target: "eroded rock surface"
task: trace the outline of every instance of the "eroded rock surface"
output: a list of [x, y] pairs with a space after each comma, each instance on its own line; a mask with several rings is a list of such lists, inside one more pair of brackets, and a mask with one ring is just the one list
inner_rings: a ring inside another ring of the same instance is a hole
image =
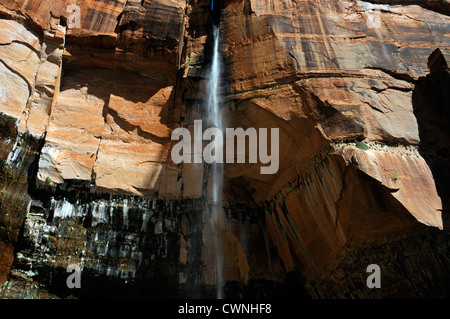
[[[213, 297], [220, 277], [226, 297], [358, 297], [371, 298], [417, 296], [449, 296], [448, 251], [449, 159], [449, 12], [448, 1], [341, 1], [239, 0], [215, 2], [216, 12], [210, 12], [210, 0], [109, 1], [93, 0], [80, 2], [79, 27], [73, 28], [73, 1], [2, 1], [0, 5], [0, 44], [1, 178], [0, 283], [7, 283], [0, 293], [6, 297], [92, 297], [98, 294], [161, 297]], [[215, 208], [210, 201], [212, 168], [204, 163], [175, 165], [170, 158], [172, 129], [182, 126], [193, 132], [195, 120], [205, 118], [206, 85], [211, 57], [213, 20], [220, 26], [224, 84], [222, 113], [228, 127], [280, 128], [279, 170], [273, 175], [260, 175], [260, 163], [224, 165], [223, 207]], [[379, 263], [386, 275], [382, 290], [369, 290], [365, 285], [365, 269], [369, 263]], [[86, 289], [71, 292], [64, 284], [69, 263], [81, 266]]]

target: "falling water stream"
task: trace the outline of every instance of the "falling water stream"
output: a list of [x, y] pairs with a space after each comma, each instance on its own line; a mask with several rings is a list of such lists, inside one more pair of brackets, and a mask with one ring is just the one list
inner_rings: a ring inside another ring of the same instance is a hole
[[[217, 293], [217, 299], [223, 298], [223, 257], [222, 232], [220, 226], [220, 219], [222, 215], [222, 200], [223, 164], [214, 163], [211, 164], [209, 172], [212, 184], [210, 197], [209, 214], [210, 225], [214, 241], [213, 246], [215, 258], [215, 270]], [[207, 87], [207, 102], [208, 122], [210, 126], [218, 128], [223, 131], [223, 122], [222, 115], [220, 111], [221, 65], [221, 61], [219, 49], [220, 36], [219, 27], [215, 25], [213, 27], [213, 47], [212, 60]], [[214, 149], [217, 150], [222, 148], [223, 143], [222, 139], [214, 138]]]
[[[221, 68], [219, 48], [219, 28], [214, 25], [213, 31], [214, 43], [212, 60], [210, 73], [207, 87], [208, 93], [208, 97], [207, 108], [209, 125], [216, 127], [223, 131], [223, 122], [220, 110], [220, 82]], [[218, 204], [220, 201], [220, 189], [222, 185], [222, 174], [221, 172], [223, 169], [222, 165], [213, 164], [213, 184], [212, 199], [214, 204]], [[217, 150], [222, 148], [223, 140], [219, 139], [214, 139], [214, 149]]]

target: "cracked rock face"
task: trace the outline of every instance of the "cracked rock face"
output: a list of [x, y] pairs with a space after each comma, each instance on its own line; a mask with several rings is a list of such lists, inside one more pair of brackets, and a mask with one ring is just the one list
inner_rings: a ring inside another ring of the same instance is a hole
[[[8, 280], [13, 288], [0, 292], [5, 296], [65, 297], [73, 293], [60, 287], [68, 263], [80, 264], [91, 291], [78, 292], [78, 297], [91, 297], [97, 293], [133, 293], [137, 296], [212, 296], [219, 267], [228, 297], [298, 295], [316, 297], [413, 297], [417, 289], [425, 296], [450, 296], [444, 285], [449, 282], [448, 221], [450, 164], [449, 109], [450, 22], [448, 1], [388, 1], [238, 0], [217, 2], [218, 13], [211, 14], [209, 0], [104, 1], [90, 0], [79, 2], [79, 28], [70, 27], [75, 12], [67, 9], [74, 1], [0, 0], [0, 125], [1, 129], [0, 230], [0, 284]], [[180, 125], [194, 132], [194, 120], [206, 118], [205, 104], [212, 45], [212, 14], [220, 29], [220, 48], [223, 64], [222, 113], [228, 128], [279, 128], [279, 170], [273, 175], [260, 175], [260, 164], [224, 164], [223, 198], [226, 203], [217, 216], [211, 215], [211, 166], [201, 163], [176, 165], [171, 159], [171, 132]], [[372, 258], [386, 271], [389, 290], [369, 291], [357, 283]], [[409, 277], [434, 244], [436, 248], [428, 258], [427, 271]], [[29, 280], [30, 276], [42, 285], [34, 287]], [[158, 288], [148, 292], [147, 284]], [[286, 281], [297, 283], [294, 289]]]
[[[420, 123], [416, 113], [418, 106], [415, 100], [415, 84], [418, 78], [427, 74], [428, 56], [439, 46], [448, 47], [445, 36], [449, 20], [448, 16], [434, 12], [416, 5], [373, 4], [362, 1], [321, 2], [313, 1], [242, 1], [225, 5], [223, 20], [224, 54], [227, 72], [227, 86], [239, 112], [234, 125], [233, 113], [230, 117], [233, 126], [245, 125], [250, 126], [253, 118], [269, 123], [283, 119], [286, 124], [281, 126], [281, 139], [286, 147], [280, 150], [281, 173], [270, 180], [263, 180], [269, 185], [277, 185], [272, 188], [256, 185], [257, 176], [242, 169], [241, 177], [248, 180], [247, 188], [258, 190], [252, 195], [260, 200], [270, 198], [279, 188], [280, 181], [293, 176], [285, 172], [295, 166], [299, 172], [304, 162], [297, 159], [317, 154], [325, 142], [319, 138], [311, 139], [316, 134], [332, 142], [345, 142], [353, 139], [390, 145], [417, 146], [421, 141]], [[394, 195], [415, 216], [422, 222], [442, 229], [442, 204], [436, 189], [433, 175], [419, 152], [415, 154], [414, 165], [406, 155], [393, 148], [397, 156], [385, 156], [372, 149], [362, 152], [365, 158], [350, 155], [351, 146], [343, 148], [344, 156], [348, 161], [355, 160], [358, 167], [384, 184], [397, 172], [403, 187]], [[374, 9], [379, 10], [380, 28], [368, 28], [367, 19]], [[427, 194], [427, 199], [419, 203], [412, 204], [422, 192]], [[283, 136], [289, 129], [297, 138]], [[315, 123], [309, 126], [302, 123], [311, 120]], [[250, 120], [242, 119], [242, 111]], [[373, 174], [372, 170], [381, 168], [380, 172]], [[292, 155], [298, 148], [300, 154]]]

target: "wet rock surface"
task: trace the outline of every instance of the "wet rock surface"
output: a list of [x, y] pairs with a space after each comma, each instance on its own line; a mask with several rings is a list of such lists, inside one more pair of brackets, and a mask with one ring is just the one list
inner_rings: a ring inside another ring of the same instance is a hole
[[[0, 268], [1, 298], [216, 297], [217, 285], [223, 285], [224, 296], [240, 298], [360, 298], [449, 297], [449, 272], [449, 108], [449, 1], [315, 1], [255, 0], [217, 1], [211, 15], [209, 0], [109, 1], [91, 0], [80, 3], [80, 28], [71, 28], [70, 1], [2, 1], [0, 5]], [[170, 157], [172, 129], [181, 126], [193, 132], [195, 120], [206, 118], [205, 95], [211, 57], [213, 21], [220, 27], [223, 66], [222, 111], [227, 127], [280, 128], [280, 167], [275, 175], [260, 175], [260, 164], [228, 164], [224, 165], [223, 206], [211, 205], [211, 166], [206, 164], [174, 164]], [[366, 288], [367, 265], [380, 264], [383, 289]], [[67, 288], [68, 265], [80, 266], [82, 289]]]

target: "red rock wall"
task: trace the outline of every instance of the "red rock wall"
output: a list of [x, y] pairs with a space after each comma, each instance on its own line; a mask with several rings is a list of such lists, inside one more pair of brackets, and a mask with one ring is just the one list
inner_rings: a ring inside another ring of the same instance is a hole
[[[225, 84], [222, 111], [228, 127], [280, 128], [280, 167], [275, 175], [260, 175], [260, 164], [226, 164], [224, 171], [223, 198], [232, 205], [213, 218], [207, 214], [211, 178], [208, 166], [201, 164], [175, 165], [170, 158], [170, 132], [179, 125], [193, 130], [194, 120], [204, 118], [205, 87], [212, 43], [210, 2], [166, 0], [150, 1], [80, 1], [80, 28], [70, 28], [69, 1], [2, 1], [0, 5], [0, 109], [9, 126], [2, 140], [1, 160], [6, 173], [12, 166], [13, 176], [6, 176], [3, 187], [7, 193], [2, 208], [1, 281], [5, 281], [14, 258], [12, 247], [27, 246], [34, 237], [19, 238], [20, 225], [35, 225], [38, 235], [47, 227], [56, 227], [55, 235], [67, 236], [65, 225], [80, 230], [55, 245], [63, 256], [52, 264], [21, 248], [15, 266], [46, 263], [46, 276], [65, 267], [64, 256], [75, 255], [74, 262], [86, 264], [85, 273], [105, 275], [105, 282], [115, 276], [137, 276], [146, 270], [137, 256], [111, 252], [111, 265], [103, 256], [107, 239], [96, 245], [97, 222], [108, 231], [141, 238], [148, 210], [138, 199], [136, 206], [136, 228], [127, 228], [108, 215], [93, 224], [87, 222], [102, 200], [126, 221], [128, 212], [125, 196], [179, 203], [179, 216], [163, 204], [152, 222], [151, 240], [142, 244], [139, 249], [153, 248], [171, 253], [145, 257], [154, 273], [160, 272], [173, 287], [181, 287], [193, 295], [192, 285], [214, 287], [220, 258], [223, 280], [240, 286], [226, 293], [239, 296], [238, 290], [255, 285], [258, 280], [280, 284], [292, 274], [315, 297], [390, 297], [390, 292], [370, 292], [362, 288], [334, 290], [332, 276], [342, 277], [341, 287], [356, 287], [364, 263], [354, 261], [367, 250], [369, 257], [363, 262], [380, 259], [390, 276], [388, 281], [397, 296], [406, 296], [405, 287], [423, 286], [426, 280], [446, 282], [448, 276], [438, 251], [447, 251], [448, 172], [448, 42], [449, 9], [446, 1], [377, 1], [377, 5], [356, 0], [336, 1], [233, 0], [221, 2], [220, 31]], [[411, 272], [431, 244], [440, 245], [431, 259], [428, 272], [409, 279], [393, 270], [405, 266]], [[59, 205], [74, 207], [81, 215], [71, 216], [62, 224], [50, 217]], [[403, 247], [414, 250], [408, 241], [417, 243], [417, 259], [396, 258]], [[374, 7], [380, 11], [380, 25], [376, 29], [366, 22]], [[182, 200], [200, 199], [197, 212]], [[14, 222], [7, 216], [8, 208], [13, 207]], [[40, 206], [28, 199], [44, 202], [42, 218]], [[93, 254], [80, 248], [92, 244]], [[425, 285], [431, 295], [436, 286]], [[11, 187], [14, 177], [22, 181]], [[48, 246], [37, 236], [40, 247]], [[51, 285], [48, 277], [39, 279]], [[58, 205], [49, 200], [55, 195]], [[119, 239], [113, 243], [127, 246]], [[22, 153], [25, 161], [17, 162]]]

